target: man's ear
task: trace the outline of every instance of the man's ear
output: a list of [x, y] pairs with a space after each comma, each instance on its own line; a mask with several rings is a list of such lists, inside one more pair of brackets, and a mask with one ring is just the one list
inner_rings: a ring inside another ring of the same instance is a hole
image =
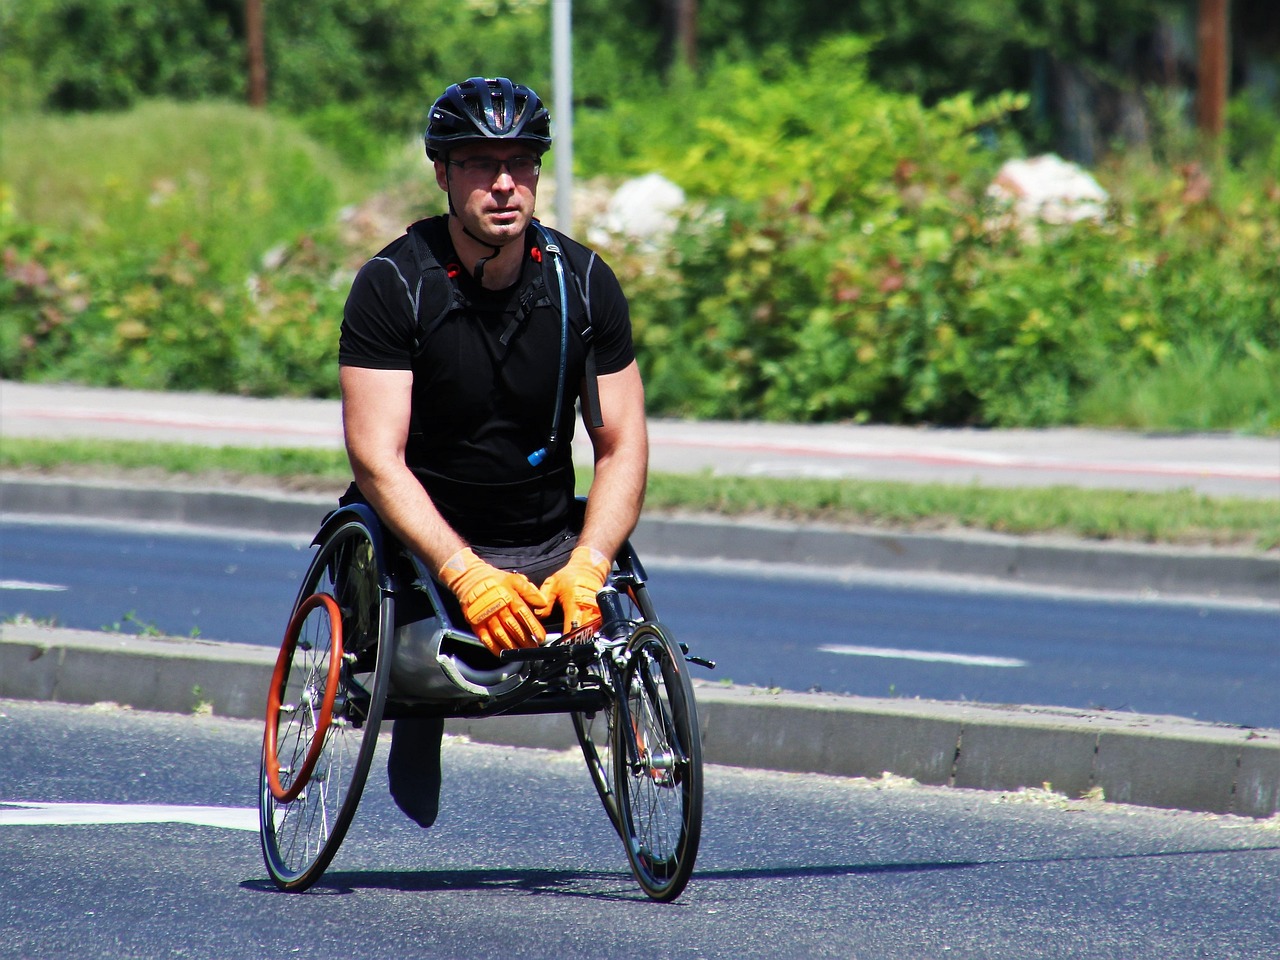
[[442, 157], [434, 161], [434, 167], [436, 180], [439, 187], [442, 191], [448, 193], [447, 163], [445, 159]]

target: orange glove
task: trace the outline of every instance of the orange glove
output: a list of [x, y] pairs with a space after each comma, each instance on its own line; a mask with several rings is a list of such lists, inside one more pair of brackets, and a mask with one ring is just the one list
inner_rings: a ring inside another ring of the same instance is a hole
[[439, 578], [457, 597], [461, 604], [464, 615], [480, 640], [496, 656], [501, 650], [537, 646], [545, 640], [545, 631], [531, 607], [548, 605], [548, 599], [522, 574], [498, 570], [478, 557], [470, 548], [464, 548], [449, 558], [439, 571]]
[[567, 564], [545, 580], [540, 588], [547, 598], [544, 605], [534, 611], [541, 617], [547, 616], [558, 601], [563, 611], [565, 633], [600, 617], [596, 595], [605, 582], [612, 565], [610, 560], [598, 550], [588, 546], [578, 546], [572, 552]]

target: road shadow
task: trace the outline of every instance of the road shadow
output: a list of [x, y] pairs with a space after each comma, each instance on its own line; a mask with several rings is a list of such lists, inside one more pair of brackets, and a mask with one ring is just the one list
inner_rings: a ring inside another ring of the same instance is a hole
[[[629, 874], [605, 871], [550, 869], [473, 869], [469, 870], [409, 871], [329, 871], [307, 893], [311, 895], [345, 895], [364, 890], [387, 890], [403, 892], [487, 891], [506, 890], [534, 895], [547, 895], [607, 901], [645, 900]], [[1048, 865], [1081, 862], [1108, 862], [1280, 852], [1280, 845], [1125, 853], [998, 858], [948, 861], [914, 861], [854, 864], [784, 865], [696, 870], [692, 882], [808, 879], [830, 877], [865, 876], [941, 872], [1018, 865]], [[239, 887], [260, 892], [277, 892], [270, 879], [244, 880]]]
[[[628, 873], [555, 869], [505, 869], [382, 871], [329, 871], [305, 893], [309, 895], [345, 895], [364, 890], [386, 890], [400, 892], [430, 892], [507, 890], [529, 894], [565, 896], [601, 900], [631, 900], [635, 886]], [[239, 887], [262, 892], [278, 892], [270, 878], [243, 881]]]

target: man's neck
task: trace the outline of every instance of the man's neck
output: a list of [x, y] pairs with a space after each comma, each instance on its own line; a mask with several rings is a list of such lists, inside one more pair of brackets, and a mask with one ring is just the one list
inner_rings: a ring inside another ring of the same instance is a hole
[[524, 238], [513, 240], [502, 247], [497, 255], [493, 256], [494, 248], [476, 240], [466, 233], [460, 220], [456, 216], [448, 215], [448, 227], [451, 240], [464, 268], [473, 274], [477, 262], [486, 258], [481, 284], [485, 289], [499, 290], [507, 288], [518, 281], [521, 272], [524, 248]]

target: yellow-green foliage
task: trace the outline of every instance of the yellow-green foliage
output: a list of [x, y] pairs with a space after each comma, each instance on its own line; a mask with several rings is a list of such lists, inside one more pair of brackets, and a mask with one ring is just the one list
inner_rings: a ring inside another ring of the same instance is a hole
[[[1004, 119], [1023, 103], [1011, 95], [978, 102], [964, 95], [930, 106], [867, 81], [865, 42], [834, 37], [804, 59], [766, 56], [748, 67], [725, 59], [700, 78], [616, 90], [611, 107], [582, 110], [581, 154], [620, 173], [660, 170], [684, 185], [692, 203], [669, 251], [607, 250], [629, 294], [650, 407], [654, 413], [710, 417], [1029, 425], [1086, 421], [1159, 428], [1280, 430], [1276, 379], [1280, 369], [1280, 134], [1260, 124], [1254, 165], [1157, 165], [1141, 158], [1121, 159], [1096, 172], [1113, 197], [1105, 222], [1028, 233], [1004, 222], [984, 190], [1008, 149]], [[143, 387], [333, 396], [338, 322], [353, 269], [390, 236], [344, 249], [334, 225], [339, 204], [367, 195], [372, 186], [279, 117], [232, 105], [151, 103], [126, 113], [8, 120], [0, 159], [0, 376]], [[345, 130], [355, 114], [318, 107], [310, 121]], [[405, 182], [434, 191], [418, 147]]]
[[0, 375], [155, 388], [179, 387], [258, 393], [332, 393], [334, 386], [333, 352], [348, 275], [335, 277], [331, 246], [339, 200], [353, 194], [354, 178], [289, 122], [234, 105], [151, 103], [125, 114], [22, 118], [8, 122], [0, 174], [0, 241], [4, 251], [4, 274], [0, 278]]
[[211, 269], [221, 277], [243, 277], [267, 249], [330, 220], [339, 202], [353, 197], [352, 175], [295, 126], [279, 117], [233, 104], [149, 102], [129, 112], [57, 116], [35, 115], [6, 118], [0, 161], [0, 180], [11, 192], [12, 215], [21, 222], [36, 224], [54, 233], [72, 234], [101, 254], [145, 253], [165, 249], [186, 238], [197, 241]]
[[1104, 222], [1029, 231], [1011, 223], [984, 193], [1001, 157], [984, 138], [1019, 101], [1009, 97], [978, 105], [963, 96], [928, 109], [908, 96], [886, 94], [865, 81], [864, 47], [843, 38], [820, 46], [807, 63], [786, 63], [774, 74], [726, 66], [705, 85], [734, 95], [684, 102], [682, 122], [701, 134], [683, 151], [676, 137], [658, 138], [663, 169], [696, 197], [670, 257], [632, 268], [633, 313], [651, 408], [664, 413], [702, 417], [1038, 425], [1076, 421], [1081, 398], [1112, 377], [1131, 387], [1184, 362], [1196, 344], [1213, 343], [1216, 351], [1196, 368], [1208, 378], [1202, 396], [1220, 395], [1216, 380], [1245, 378], [1244, 404], [1185, 414], [1197, 395], [1177, 397], [1182, 413], [1146, 423], [1273, 429], [1280, 427], [1274, 379], [1280, 360], [1280, 187], [1274, 177], [1225, 169], [1119, 167], [1100, 172], [1115, 196]]

